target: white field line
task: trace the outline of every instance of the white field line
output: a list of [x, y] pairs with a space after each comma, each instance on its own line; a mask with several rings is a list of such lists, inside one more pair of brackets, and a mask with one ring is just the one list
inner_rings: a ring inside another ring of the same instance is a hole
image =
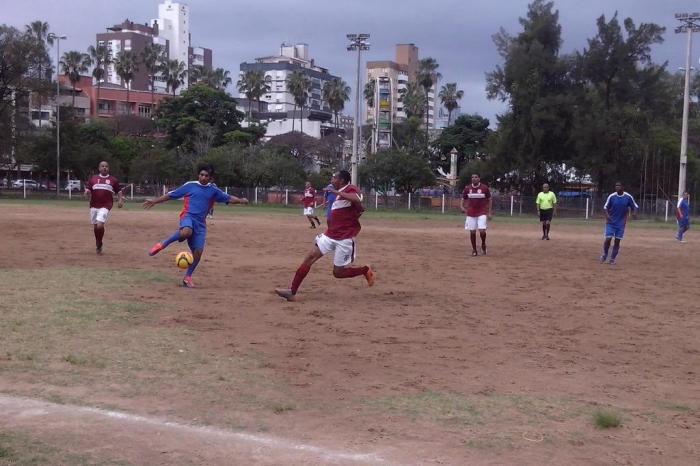
[[98, 408], [72, 405], [63, 405], [40, 400], [9, 396], [0, 394], [0, 412], [4, 412], [21, 410], [15, 413], [15, 417], [40, 417], [46, 415], [58, 415], [62, 414], [83, 415], [98, 419], [118, 420], [120, 422], [151, 426], [162, 429], [192, 434], [196, 434], [206, 437], [217, 437], [227, 440], [237, 441], [243, 444], [264, 446], [281, 450], [302, 452], [314, 454], [330, 461], [348, 461], [373, 464], [389, 464], [375, 453], [350, 453], [297, 442], [290, 440], [271, 436], [243, 433], [213, 427], [189, 425], [157, 418]]

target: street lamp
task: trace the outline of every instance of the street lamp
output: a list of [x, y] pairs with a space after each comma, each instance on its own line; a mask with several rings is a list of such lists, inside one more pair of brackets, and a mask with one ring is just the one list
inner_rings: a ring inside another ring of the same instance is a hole
[[685, 74], [685, 83], [683, 107], [682, 128], [680, 158], [678, 189], [678, 198], [680, 199], [686, 189], [687, 148], [688, 121], [689, 105], [689, 95], [690, 75], [691, 67], [690, 62], [693, 32], [700, 32], [700, 13], [681, 13], [675, 14], [675, 18], [682, 23], [675, 30], [676, 33], [687, 33], [687, 44]]
[[67, 36], [58, 35], [54, 33], [48, 33], [48, 39], [53, 41], [55, 40], [57, 45], [56, 52], [57, 59], [56, 62], [56, 145], [57, 149], [56, 160], [56, 194], [58, 199], [60, 193], [60, 105], [59, 101], [60, 95], [60, 89], [59, 78], [60, 72], [59, 68], [60, 52], [60, 40], [66, 40]]
[[355, 98], [356, 96], [355, 109], [355, 118], [353, 136], [353, 149], [351, 165], [351, 183], [357, 186], [358, 178], [358, 148], [359, 136], [360, 108], [360, 76], [361, 50], [369, 50], [370, 46], [368, 41], [370, 34], [347, 34], [346, 36], [350, 43], [347, 47], [348, 52], [357, 50], [357, 66], [356, 87]]

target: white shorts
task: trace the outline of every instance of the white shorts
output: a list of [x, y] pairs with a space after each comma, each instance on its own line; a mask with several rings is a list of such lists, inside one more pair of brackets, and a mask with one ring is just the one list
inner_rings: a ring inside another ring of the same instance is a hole
[[324, 234], [321, 234], [316, 237], [315, 243], [323, 255], [327, 254], [334, 251], [334, 257], [333, 262], [335, 266], [343, 267], [352, 263], [355, 259], [355, 243], [353, 238], [338, 240], [331, 239]]
[[303, 212], [304, 212], [303, 215], [308, 216], [313, 216], [314, 214], [314, 208], [312, 207], [304, 207]]
[[108, 219], [110, 214], [110, 210], [106, 208], [90, 208], [91, 223], [93, 224], [102, 223], [106, 223]]
[[465, 230], [487, 230], [487, 215], [482, 215], [477, 217], [473, 217], [467, 216], [465, 223]]

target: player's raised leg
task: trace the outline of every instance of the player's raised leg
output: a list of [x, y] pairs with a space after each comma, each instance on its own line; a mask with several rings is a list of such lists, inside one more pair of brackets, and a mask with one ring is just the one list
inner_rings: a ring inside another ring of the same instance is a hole
[[154, 256], [174, 242], [176, 241], [181, 242], [189, 239], [193, 235], [193, 230], [191, 226], [185, 226], [181, 225], [181, 227], [169, 237], [161, 242], [156, 243], [150, 250], [149, 253], [150, 256]]

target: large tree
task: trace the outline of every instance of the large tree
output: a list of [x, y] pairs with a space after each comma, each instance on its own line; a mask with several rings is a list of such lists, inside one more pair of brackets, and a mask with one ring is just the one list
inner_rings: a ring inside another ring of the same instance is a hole
[[508, 103], [508, 111], [498, 116], [499, 130], [494, 151], [505, 172], [515, 185], [532, 187], [538, 185], [563, 163], [569, 161], [574, 149], [571, 137], [575, 100], [572, 90], [574, 86], [570, 75], [571, 59], [558, 55], [562, 41], [558, 11], [553, 10], [553, 3], [542, 0], [535, 0], [529, 5], [526, 17], [519, 19], [523, 29], [516, 37], [509, 36], [503, 29], [493, 37], [497, 48], [504, 61], [504, 65], [487, 74], [487, 93], [489, 98], [498, 98]]
[[625, 19], [622, 26], [615, 15], [608, 21], [603, 15], [597, 19], [598, 32], [588, 43], [588, 47], [577, 56], [578, 72], [585, 85], [576, 108], [575, 138], [578, 150], [577, 165], [592, 175], [602, 188], [619, 179], [631, 187], [639, 183], [639, 173], [653, 143], [654, 128], [671, 122], [674, 98], [668, 93], [670, 89], [664, 66], [659, 67], [651, 63], [651, 46], [662, 41], [663, 28], [655, 24], [641, 23], [638, 28], [630, 18]]
[[72, 86], [72, 106], [75, 107], [75, 94], [76, 84], [80, 81], [82, 73], [87, 73], [92, 63], [92, 61], [89, 55], [78, 51], [69, 51], [64, 53], [60, 63], [62, 71], [68, 78]]
[[433, 161], [435, 167], [439, 166], [448, 171], [450, 167], [450, 153], [453, 148], [457, 150], [458, 154], [458, 172], [463, 165], [473, 160], [486, 153], [487, 141], [492, 133], [489, 127], [489, 120], [477, 114], [469, 114], [459, 116], [453, 125], [443, 130], [436, 140], [432, 144], [435, 148], [436, 157]]
[[180, 96], [167, 99], [159, 105], [157, 114], [159, 127], [166, 129], [168, 135], [167, 144], [170, 148], [180, 147], [181, 151], [190, 153], [194, 152], [194, 146], [200, 125], [208, 125], [212, 132], [211, 146], [215, 147], [223, 144], [225, 140], [224, 134], [240, 130], [240, 122], [243, 115], [236, 109], [236, 101], [225, 92], [200, 84], [198, 84], [183, 92]]

